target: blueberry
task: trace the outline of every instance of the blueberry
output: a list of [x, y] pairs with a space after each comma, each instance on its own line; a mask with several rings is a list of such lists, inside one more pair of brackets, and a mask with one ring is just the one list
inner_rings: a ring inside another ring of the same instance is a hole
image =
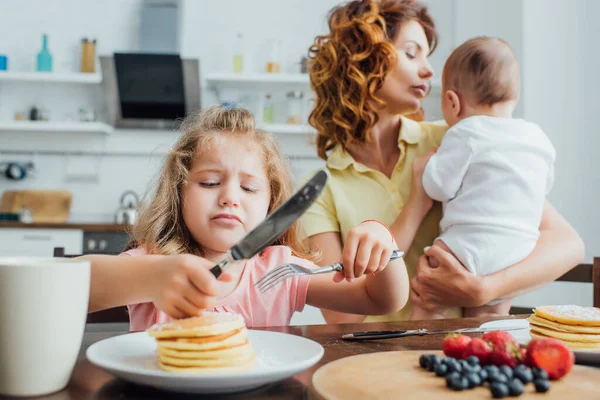
[[504, 383], [498, 382], [495, 382], [491, 383], [490, 388], [491, 393], [494, 398], [503, 398], [509, 395], [509, 390], [508, 386]]
[[466, 360], [460, 360], [459, 363], [464, 370], [466, 366], [467, 368], [469, 365]]
[[487, 381], [489, 376], [487, 370], [485, 369], [481, 369], [479, 372], [480, 380], [481, 378], [482, 383]]
[[479, 365], [480, 363], [479, 357], [472, 355], [468, 357], [467, 356], [466, 361], [467, 363], [473, 366], [475, 365]]
[[447, 365], [451, 363], [456, 361], [456, 359], [452, 357], [444, 357], [446, 358], [442, 359], [442, 363], [446, 364]]
[[514, 370], [514, 377], [518, 379], [524, 384], [528, 384], [528, 383], [533, 381], [533, 373], [528, 369], [519, 368]]
[[499, 371], [498, 367], [494, 365], [488, 365], [484, 367], [488, 373], [488, 375], [494, 372], [498, 373]]
[[469, 387], [469, 383], [467, 379], [463, 376], [451, 379], [449, 386], [452, 389], [456, 391], [461, 391], [466, 389]]
[[506, 384], [508, 382], [508, 378], [503, 374], [499, 372], [494, 371], [490, 373], [489, 372], [488, 380], [490, 383], [497, 382]]
[[437, 365], [441, 364], [441, 359], [438, 355], [434, 354], [433, 354], [429, 356], [429, 363], [426, 368], [429, 371], [434, 371]]
[[524, 386], [522, 382], [518, 379], [517, 380], [516, 378], [509, 381], [507, 387], [508, 385], [510, 395], [513, 396], [520, 396], [524, 391]]
[[534, 383], [536, 391], [537, 392], [542, 393], [547, 392], [550, 388], [550, 380], [538, 378], [534, 380]]
[[511, 380], [513, 377], [513, 372], [512, 368], [507, 365], [502, 365], [499, 367], [499, 371], [509, 379], [507, 380]]
[[461, 376], [461, 374], [457, 372], [450, 372], [452, 373], [448, 373], [445, 378], [447, 387], [451, 388], [451, 381], [455, 379], [456, 379], [460, 380]]
[[422, 354], [419, 359], [419, 363], [420, 367], [426, 369], [428, 364], [429, 364], [429, 354]]
[[546, 371], [543, 369], [535, 367], [533, 367], [532, 370], [533, 375], [534, 379], [540, 379], [547, 380], [550, 378], [549, 377]]
[[483, 368], [479, 365], [470, 365], [470, 370], [475, 373], [479, 373], [482, 369]]
[[448, 363], [448, 371], [451, 372], [462, 372], [462, 368], [460, 364], [457, 360], [455, 360], [453, 361]]
[[513, 372], [515, 372], [519, 370], [529, 370], [529, 368], [524, 364], [521, 364], [517, 365], [514, 369], [513, 367]]
[[448, 367], [446, 364], [440, 363], [441, 364], [437, 364], [435, 368], [435, 372], [436, 376], [441, 377], [447, 376], [446, 375], [448, 371]]
[[469, 388], [471, 388], [479, 386], [483, 383], [478, 373], [470, 372], [466, 374], [465, 373], [464, 377], [467, 378], [469, 384]]

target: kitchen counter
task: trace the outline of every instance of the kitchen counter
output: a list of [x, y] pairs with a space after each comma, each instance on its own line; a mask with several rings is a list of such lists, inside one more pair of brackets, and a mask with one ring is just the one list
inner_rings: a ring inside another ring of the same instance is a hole
[[86, 223], [82, 222], [80, 223], [32, 223], [10, 222], [0, 222], [0, 228], [11, 228], [52, 229], [80, 229], [87, 232], [130, 232], [132, 226], [112, 223]]

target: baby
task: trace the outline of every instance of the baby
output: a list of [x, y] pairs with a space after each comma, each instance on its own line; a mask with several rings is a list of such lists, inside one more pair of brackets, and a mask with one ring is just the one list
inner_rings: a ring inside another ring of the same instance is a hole
[[[444, 214], [440, 223], [440, 234], [433, 244], [451, 253], [472, 273], [481, 276], [488, 275], [517, 263], [528, 256], [536, 245], [546, 196], [553, 184], [555, 151], [550, 141], [538, 125], [511, 117], [518, 101], [520, 87], [519, 64], [513, 51], [506, 42], [498, 38], [478, 37], [464, 43], [451, 54], [444, 67], [442, 78], [442, 111], [449, 128], [438, 150], [427, 162], [423, 177], [423, 187], [432, 199], [442, 202]], [[477, 316], [495, 314], [508, 314], [512, 301], [505, 298], [479, 307], [465, 309], [464, 316]], [[432, 311], [414, 308], [411, 319], [444, 318], [446, 309]], [[430, 257], [431, 267], [439, 265], [438, 260]]]

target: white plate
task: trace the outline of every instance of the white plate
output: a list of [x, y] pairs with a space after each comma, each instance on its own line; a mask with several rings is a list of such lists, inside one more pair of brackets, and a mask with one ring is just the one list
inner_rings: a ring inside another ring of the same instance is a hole
[[157, 360], [155, 339], [143, 332], [115, 336], [95, 343], [88, 348], [86, 355], [90, 362], [125, 380], [158, 388], [182, 392], [199, 393], [228, 393], [249, 390], [270, 383], [285, 379], [313, 366], [321, 359], [324, 353], [323, 347], [316, 342], [299, 336], [275, 332], [248, 330], [248, 337], [257, 355], [256, 363], [251, 369], [244, 371], [200, 374], [167, 372], [159, 368]]
[[[512, 327], [523, 328], [521, 329], [509, 331], [515, 338], [520, 345], [526, 346], [531, 339], [529, 332], [529, 323], [527, 319], [509, 319], [505, 320], [498, 320], [485, 323], [480, 326], [482, 328], [498, 328], [500, 329], [508, 327]], [[586, 350], [572, 350], [576, 358], [576, 363], [591, 364], [600, 364], [600, 351]]]

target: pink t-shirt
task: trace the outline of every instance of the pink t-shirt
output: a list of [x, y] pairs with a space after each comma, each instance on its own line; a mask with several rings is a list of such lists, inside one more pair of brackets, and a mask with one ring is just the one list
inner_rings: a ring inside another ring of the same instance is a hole
[[[239, 314], [243, 317], [248, 327], [282, 326], [288, 325], [294, 312], [303, 310], [306, 301], [309, 279], [308, 275], [292, 277], [264, 293], [260, 293], [253, 285], [270, 270], [289, 261], [312, 269], [316, 265], [309, 261], [293, 256], [289, 247], [283, 246], [272, 246], [267, 248], [260, 254], [247, 261], [238, 286], [227, 296], [218, 300], [218, 305], [211, 310], [217, 312], [231, 312]], [[135, 331], [145, 330], [155, 323], [162, 323], [172, 320], [169, 316], [156, 308], [153, 302], [128, 305], [130, 320], [130, 330]], [[147, 255], [145, 249], [139, 247], [123, 253], [132, 256]]]

